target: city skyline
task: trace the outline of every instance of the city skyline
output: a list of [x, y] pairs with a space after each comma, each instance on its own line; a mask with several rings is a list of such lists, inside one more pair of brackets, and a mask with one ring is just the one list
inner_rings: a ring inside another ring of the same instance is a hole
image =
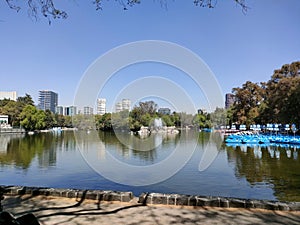
[[[30, 93], [36, 103], [38, 100], [38, 90], [43, 89], [54, 89], [60, 94], [59, 105], [73, 105], [73, 100], [78, 86], [87, 69], [97, 58], [113, 48], [131, 42], [143, 40], [161, 40], [178, 44], [189, 49], [199, 56], [210, 67], [219, 83], [223, 94], [230, 93], [232, 88], [239, 87], [248, 80], [259, 82], [268, 80], [275, 69], [279, 68], [284, 64], [299, 60], [300, 45], [299, 41], [300, 31], [296, 22], [300, 20], [299, 10], [300, 6], [300, 1], [290, 0], [288, 5], [285, 1], [252, 1], [248, 0], [249, 10], [244, 14], [241, 9], [231, 1], [220, 1], [214, 9], [196, 7], [191, 3], [177, 1], [168, 3], [168, 10], [163, 8], [155, 2], [145, 2], [124, 12], [117, 4], [106, 4], [104, 9], [99, 13], [86, 3], [61, 2], [59, 7], [68, 11], [69, 17], [65, 20], [53, 20], [49, 27], [47, 19], [41, 18], [36, 23], [27, 17], [26, 10], [22, 10], [18, 13], [8, 8], [5, 2], [0, 2], [1, 18], [2, 40], [0, 46], [4, 54], [0, 55], [1, 66], [0, 71], [2, 89], [17, 90], [20, 96]], [[124, 87], [134, 80], [150, 76], [159, 76], [173, 81], [181, 86], [191, 96], [196, 108], [206, 108], [205, 97], [201, 91], [183, 72], [165, 65], [145, 63], [124, 68], [116, 73], [100, 92], [99, 96], [107, 99], [107, 110], [114, 107], [115, 97]], [[95, 101], [98, 96], [92, 96]]]
[[[36, 107], [44, 111], [48, 109], [54, 113], [59, 115], [72, 116], [79, 114], [84, 114], [88, 115], [93, 114], [104, 115], [105, 113], [109, 113], [120, 112], [124, 110], [132, 111], [130, 110], [140, 104], [137, 103], [132, 107], [130, 99], [123, 98], [121, 101], [117, 102], [112, 110], [107, 110], [106, 105], [106, 98], [98, 98], [96, 104], [96, 113], [94, 113], [94, 108], [87, 105], [82, 107], [78, 109], [77, 106], [71, 105], [65, 106], [58, 104], [58, 94], [53, 91], [49, 90], [39, 90], [39, 104], [34, 103]], [[156, 98], [146, 98], [141, 100], [141, 102], [154, 101], [157, 105], [157, 112], [161, 114], [171, 114], [171, 112], [180, 112], [182, 111], [177, 111], [171, 106], [166, 106], [165, 104], [159, 105], [155, 100], [160, 99]], [[18, 97], [22, 97], [17, 95], [17, 91], [11, 91], [9, 92], [0, 90], [0, 100], [7, 99], [11, 100], [16, 101]], [[50, 110], [50, 102], [56, 101], [53, 105], [54, 111]], [[205, 109], [199, 109], [191, 114], [195, 114], [201, 110], [207, 110]], [[55, 99], [50, 99], [53, 94], [55, 95]], [[43, 107], [41, 107], [41, 102], [43, 103]], [[47, 102], [47, 108], [45, 103], [45, 102]], [[226, 96], [229, 94], [227, 92]], [[47, 101], [44, 100], [47, 98]], [[29, 93], [25, 93], [30, 95]], [[13, 98], [10, 97], [13, 96]], [[226, 106], [226, 100], [225, 103]]]

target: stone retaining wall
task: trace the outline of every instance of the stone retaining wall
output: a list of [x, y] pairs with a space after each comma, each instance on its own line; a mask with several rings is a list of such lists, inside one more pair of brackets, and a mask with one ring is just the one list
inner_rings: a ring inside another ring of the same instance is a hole
[[212, 207], [235, 208], [246, 208], [248, 209], [255, 208], [271, 210], [296, 211], [300, 211], [300, 202], [281, 202], [277, 201], [257, 200], [246, 199], [230, 198], [221, 197], [203, 196], [196, 196], [173, 194], [149, 193], [142, 193], [139, 197], [139, 202], [143, 202], [147, 204], [161, 204], [168, 205], [191, 206], [207, 206]]
[[[285, 202], [261, 200], [219, 197], [207, 196], [197, 196], [174, 194], [148, 193], [142, 193], [139, 197], [139, 202], [145, 204], [160, 204], [165, 205], [188, 206], [205, 206], [212, 207], [235, 208], [243, 208], [250, 209], [254, 208], [271, 210], [294, 211], [300, 211], [300, 202]], [[14, 186], [0, 186], [6, 189], [6, 195], [22, 195], [27, 194], [35, 196], [39, 195], [61, 197], [96, 200], [103, 201], [113, 201], [128, 202], [134, 198], [133, 192], [120, 192], [114, 191], [92, 190], [66, 189], [52, 188], [36, 187]]]
[[80, 198], [87, 199], [105, 201], [113, 201], [128, 202], [132, 200], [134, 196], [132, 192], [121, 192], [111, 191], [93, 190], [89, 190], [67, 189], [51, 188], [35, 187], [13, 186], [1, 186], [7, 190], [6, 195], [22, 195], [27, 194], [35, 196], [40, 195], [60, 197], [73, 198], [82, 199]]

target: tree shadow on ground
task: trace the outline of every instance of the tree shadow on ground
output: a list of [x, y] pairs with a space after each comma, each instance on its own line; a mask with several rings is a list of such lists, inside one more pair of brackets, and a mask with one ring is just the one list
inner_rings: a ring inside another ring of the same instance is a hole
[[[47, 218], [59, 216], [69, 216], [73, 217], [82, 216], [92, 216], [114, 214], [120, 211], [132, 208], [141, 207], [146, 205], [147, 198], [141, 203], [125, 206], [110, 210], [102, 211], [101, 204], [103, 200], [103, 196], [101, 194], [99, 199], [97, 200], [95, 208], [87, 209], [80, 207], [85, 200], [86, 200], [86, 196], [87, 190], [85, 190], [79, 200], [77, 198], [75, 204], [64, 206], [50, 206], [53, 205], [57, 205], [54, 203], [49, 201], [46, 207], [38, 201], [29, 201], [33, 198], [38, 196], [32, 195], [24, 197], [22, 195], [14, 197], [13, 199], [7, 199], [4, 206], [12, 209], [23, 204], [25, 205], [21, 208], [26, 208], [26, 210], [19, 211], [16, 213], [14, 213], [14, 216], [21, 216], [30, 213], [35, 213], [38, 220], [43, 220]], [[73, 218], [67, 218], [65, 222], [71, 222]], [[51, 211], [52, 212], [47, 214], [47, 211]], [[64, 211], [66, 210], [73, 210], [71, 211]], [[59, 224], [64, 222], [61, 221]]]
[[32, 196], [20, 199], [14, 215], [22, 215], [28, 213], [34, 213], [41, 223], [60, 224], [123, 224], [135, 225], [142, 224], [156, 224], [160, 225], [171, 224], [248, 224], [300, 224], [300, 212], [290, 212], [259, 210], [234, 209], [199, 207], [189, 207], [154, 205], [146, 205], [147, 199], [143, 202], [125, 206], [120, 203], [112, 203], [105, 201], [101, 198], [96, 201], [86, 201], [86, 192], [77, 200], [75, 204], [63, 205], [65, 202], [58, 202], [60, 198], [48, 200], [46, 196], [44, 199], [35, 199], [31, 200]]

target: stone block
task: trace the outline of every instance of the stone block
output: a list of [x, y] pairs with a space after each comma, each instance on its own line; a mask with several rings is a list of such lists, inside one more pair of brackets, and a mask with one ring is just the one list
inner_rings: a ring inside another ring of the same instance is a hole
[[75, 190], [69, 190], [67, 193], [66, 197], [69, 198], [76, 198], [76, 194]]
[[97, 196], [98, 198], [98, 193], [95, 191], [87, 191], [85, 199], [86, 197], [86, 199], [97, 200], [98, 199]]
[[134, 197], [132, 192], [122, 192], [121, 195], [121, 201], [124, 202], [128, 202], [132, 200], [133, 198]]
[[187, 205], [190, 206], [197, 206], [197, 200], [195, 196], [189, 196], [187, 201]]
[[229, 207], [234, 208], [246, 208], [246, 200], [240, 199], [233, 199], [235, 198], [229, 200]]
[[278, 202], [277, 204], [278, 206], [278, 210], [285, 211], [289, 211], [290, 209], [289, 205], [286, 203], [282, 202]]
[[190, 196], [188, 195], [177, 195], [176, 201], [175, 204], [178, 205], [189, 205], [189, 200]]
[[288, 205], [290, 209], [290, 210], [295, 211], [300, 211], [300, 202], [290, 202]]
[[229, 206], [230, 204], [230, 200], [229, 200], [225, 198], [220, 198], [219, 201], [220, 207], [227, 208], [231, 207]]
[[277, 202], [265, 201], [264, 202], [264, 208], [268, 210], [279, 210], [279, 208]]
[[148, 204], [149, 202], [149, 194], [147, 193], [141, 193], [139, 196], [138, 204], [139, 203]]
[[246, 203], [246, 208], [253, 208], [266, 209], [265, 203], [263, 201], [257, 200], [247, 200]]

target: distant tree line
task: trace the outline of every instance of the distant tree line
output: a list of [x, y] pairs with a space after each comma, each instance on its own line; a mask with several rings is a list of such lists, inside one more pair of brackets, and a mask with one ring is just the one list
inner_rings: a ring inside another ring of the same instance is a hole
[[9, 115], [9, 123], [14, 127], [22, 127], [26, 130], [29, 131], [47, 129], [57, 126], [64, 127], [72, 127], [72, 119], [70, 116], [66, 116], [55, 114], [48, 110], [44, 111], [39, 109], [35, 106], [31, 96], [27, 94], [23, 97], [18, 97], [16, 102], [8, 99], [0, 100], [0, 114]]
[[73, 117], [55, 114], [48, 110], [45, 111], [37, 109], [30, 95], [27, 94], [23, 97], [18, 97], [16, 101], [5, 99], [0, 101], [0, 114], [8, 115], [10, 124], [14, 127], [22, 127], [29, 131], [47, 129], [57, 126], [62, 127], [70, 127], [74, 126], [80, 129], [89, 129], [95, 127], [99, 130], [111, 130], [116, 129], [136, 131], [143, 126], [151, 126], [155, 118], [162, 118], [164, 125], [180, 127], [192, 126], [196, 128], [209, 128], [234, 123], [241, 124], [245, 124], [249, 127], [252, 124], [265, 124], [269, 123], [292, 124], [300, 125], [300, 61], [289, 64], [285, 64], [279, 69], [275, 70], [270, 80], [266, 82], [256, 83], [248, 81], [242, 85], [242, 87], [233, 88], [233, 92], [235, 99], [233, 106], [229, 109], [218, 108], [212, 113], [201, 113], [194, 115], [183, 113], [174, 112], [170, 114], [161, 114], [157, 112], [157, 104], [153, 101], [141, 102], [130, 111], [124, 111], [116, 113], [107, 113], [103, 115], [77, 115]]
[[292, 123], [300, 125], [300, 61], [299, 61], [283, 65], [280, 69], [276, 69], [268, 82], [255, 83], [248, 81], [242, 85], [242, 87], [233, 88], [233, 93], [235, 97], [235, 100], [233, 105], [229, 111], [232, 121], [241, 124], [245, 124], [249, 126], [251, 124], [265, 124], [269, 123], [292, 124]]
[[[157, 112], [157, 104], [153, 101], [144, 101], [146, 102], [141, 102], [130, 111], [126, 110], [116, 113], [107, 113], [103, 115], [95, 115], [96, 123], [96, 128], [100, 130], [125, 130], [138, 131], [143, 126], [150, 127], [154, 125], [155, 118], [161, 118], [164, 126], [172, 126], [181, 127], [192, 126], [198, 128], [202, 128], [206, 127], [208, 128], [212, 126], [210, 119], [210, 114], [206, 114], [208, 113], [193, 115], [191, 114], [174, 112], [170, 114], [162, 114]], [[227, 112], [223, 112], [224, 116]]]

